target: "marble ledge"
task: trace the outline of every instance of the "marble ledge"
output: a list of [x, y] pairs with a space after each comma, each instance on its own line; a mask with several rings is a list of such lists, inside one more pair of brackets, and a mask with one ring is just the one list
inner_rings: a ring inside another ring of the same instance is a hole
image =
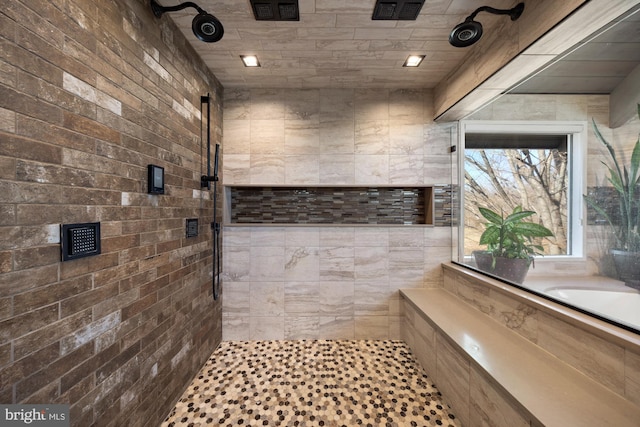
[[[436, 354], [440, 354], [441, 348], [448, 349], [449, 360], [457, 355], [461, 366], [436, 366], [436, 380], [445, 393], [445, 383], [440, 384], [442, 376], [457, 379], [457, 385], [450, 384], [463, 391], [471, 386], [468, 368], [478, 369], [507, 400], [517, 403], [517, 407], [532, 425], [559, 426], [597, 425], [636, 426], [640, 415], [640, 407], [599, 383], [518, 334], [508, 332], [508, 328], [497, 328], [494, 321], [474, 310], [469, 310], [466, 304], [447, 291], [442, 289], [402, 289], [401, 292], [407, 304], [408, 322], [414, 322], [421, 318], [431, 325], [436, 332], [435, 337]], [[463, 396], [457, 400], [463, 410], [469, 403]]]
[[560, 304], [556, 303], [551, 300], [517, 288], [486, 276], [480, 273], [453, 263], [444, 263], [442, 268], [472, 281], [479, 282], [486, 286], [520, 302], [527, 304], [550, 315], [631, 351], [640, 354], [640, 335], [578, 311]]

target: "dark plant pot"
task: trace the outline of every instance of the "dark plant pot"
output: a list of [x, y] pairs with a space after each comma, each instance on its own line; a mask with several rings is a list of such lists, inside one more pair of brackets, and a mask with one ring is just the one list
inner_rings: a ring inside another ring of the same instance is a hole
[[613, 258], [619, 279], [625, 282], [626, 285], [635, 288], [640, 288], [640, 252], [631, 252], [611, 249], [610, 252]]
[[474, 251], [473, 255], [479, 270], [483, 271], [514, 283], [522, 284], [527, 274], [531, 260], [523, 259], [513, 259], [498, 257], [496, 257], [495, 267], [492, 269], [493, 258], [490, 252], [484, 251]]

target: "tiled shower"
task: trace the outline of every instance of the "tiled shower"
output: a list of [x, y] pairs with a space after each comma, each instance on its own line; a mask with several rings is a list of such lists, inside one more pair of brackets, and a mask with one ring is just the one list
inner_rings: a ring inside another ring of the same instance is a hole
[[[453, 174], [451, 146], [455, 140], [455, 126], [433, 122], [433, 95], [429, 90], [317, 89], [224, 89], [172, 23], [154, 21], [146, 1], [16, 0], [0, 13], [0, 403], [68, 403], [73, 426], [158, 426], [220, 343], [253, 340], [399, 340], [401, 321], [399, 288], [442, 286], [442, 263], [450, 260], [454, 243], [447, 199]], [[229, 224], [225, 187], [431, 188], [435, 193], [433, 224]], [[201, 188], [200, 177], [206, 172], [202, 95], [211, 94], [211, 142], [222, 144], [219, 218], [223, 217], [223, 293], [218, 301], [212, 296], [212, 191]], [[101, 223], [101, 249], [98, 255], [61, 262], [61, 225]], [[164, 167], [165, 194], [150, 194], [147, 189], [148, 165]], [[197, 236], [186, 236], [187, 220], [198, 219]], [[568, 102], [582, 112], [582, 100]]]
[[[212, 300], [211, 192], [200, 188], [200, 177], [206, 169], [201, 95], [212, 94], [212, 143], [222, 144], [221, 181], [224, 185], [369, 186], [425, 186], [446, 183], [450, 172], [450, 129], [433, 123], [429, 91], [286, 90], [224, 91], [183, 38], [152, 21], [145, 2], [114, 1], [101, 6], [87, 1], [34, 6], [21, 0], [3, 13], [4, 56], [0, 102], [2, 218], [0, 242], [1, 402], [68, 402], [74, 424], [155, 425], [222, 339], [303, 338], [307, 337], [382, 338], [399, 337], [398, 286], [435, 286], [441, 279], [440, 262], [447, 260], [451, 237], [449, 226], [420, 226], [223, 227], [223, 295], [219, 301]], [[101, 226], [101, 254], [71, 261], [60, 261], [60, 225], [96, 222]], [[165, 194], [147, 193], [148, 165], [164, 167]], [[186, 237], [186, 219], [198, 219], [198, 237]], [[31, 29], [19, 24], [26, 13], [42, 24]]]

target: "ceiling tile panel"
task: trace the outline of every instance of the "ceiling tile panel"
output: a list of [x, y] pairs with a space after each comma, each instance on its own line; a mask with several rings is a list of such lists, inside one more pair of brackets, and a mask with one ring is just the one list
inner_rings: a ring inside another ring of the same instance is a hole
[[[349, 88], [358, 87], [395, 88], [433, 88], [458, 68], [465, 57], [473, 53], [473, 48], [459, 49], [448, 44], [450, 30], [482, 4], [476, 0], [426, 0], [416, 21], [371, 20], [376, 0], [299, 0], [300, 21], [256, 21], [248, 0], [197, 0], [198, 5], [218, 18], [224, 25], [225, 35], [218, 43], [202, 43], [194, 37], [191, 28], [194, 11], [190, 9], [168, 14], [212, 71], [225, 87], [269, 88], [300, 87], [318, 88], [327, 87]], [[636, 22], [619, 25], [616, 32], [599, 38], [603, 45], [591, 47], [573, 60], [588, 61], [588, 57], [601, 56], [611, 62], [608, 68], [601, 64], [591, 67], [583, 63], [579, 66], [591, 78], [597, 71], [616, 78], [631, 66], [616, 63], [616, 57], [625, 56], [624, 61], [638, 61], [640, 29]], [[504, 26], [517, 25], [502, 17], [481, 12], [476, 18], [483, 24], [486, 38], [496, 25]], [[238, 56], [252, 53], [258, 56], [262, 67], [255, 69], [244, 67]], [[401, 66], [409, 54], [426, 55], [425, 59], [417, 70]], [[490, 6], [498, 8], [511, 8], [518, 0], [492, 0]], [[625, 37], [629, 45], [617, 46], [618, 40]], [[158, 0], [165, 5], [172, 4], [171, 0]]]

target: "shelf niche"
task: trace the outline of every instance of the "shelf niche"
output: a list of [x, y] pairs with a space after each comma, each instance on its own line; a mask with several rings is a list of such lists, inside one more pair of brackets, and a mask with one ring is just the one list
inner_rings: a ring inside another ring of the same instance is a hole
[[433, 188], [413, 186], [407, 187], [276, 187], [239, 186], [226, 188], [229, 203], [229, 224], [294, 224], [311, 225], [324, 224], [355, 225], [359, 224], [368, 225], [434, 225], [433, 206]]

